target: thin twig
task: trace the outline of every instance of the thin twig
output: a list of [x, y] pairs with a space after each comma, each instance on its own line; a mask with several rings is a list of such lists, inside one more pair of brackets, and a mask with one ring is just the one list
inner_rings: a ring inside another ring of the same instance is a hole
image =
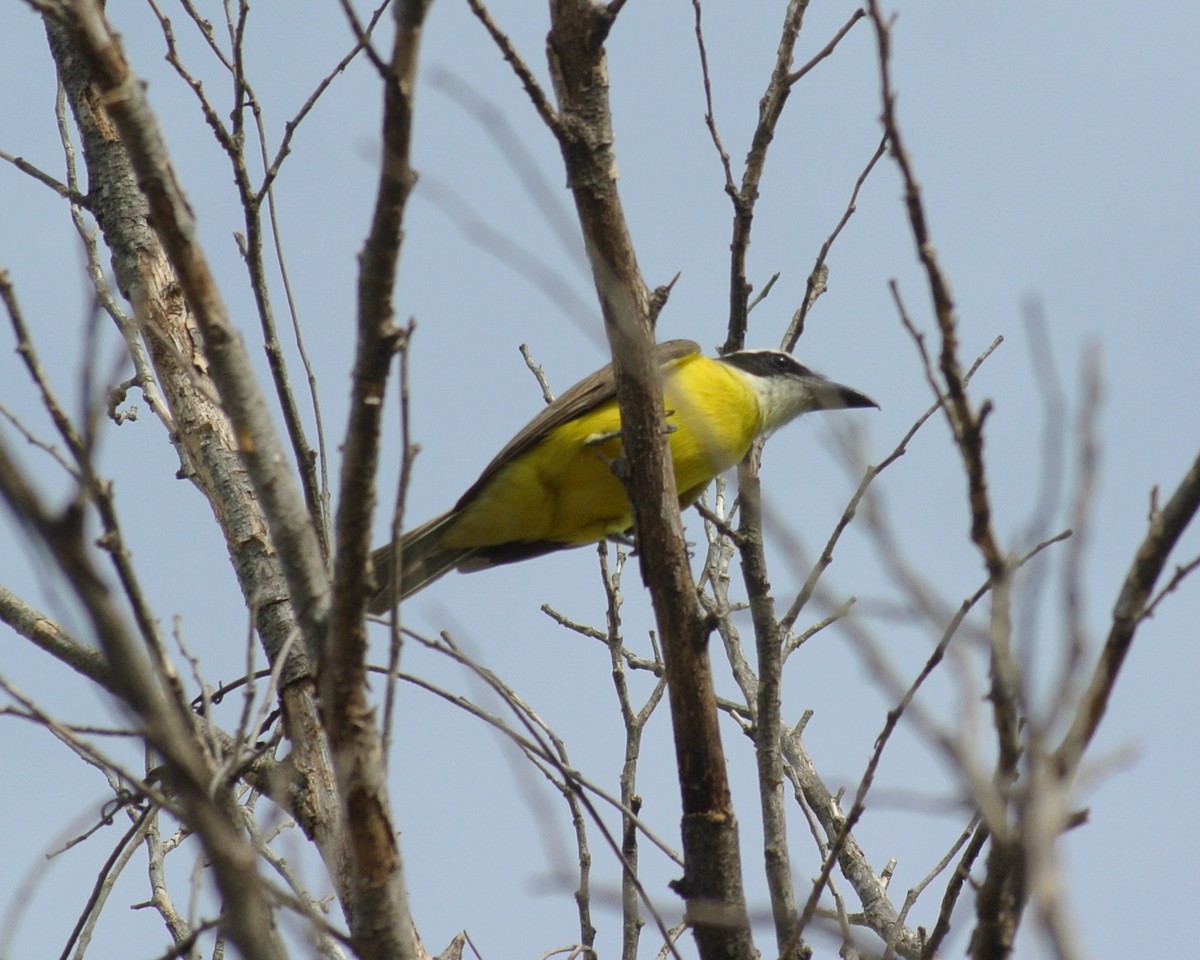
[[73, 189], [24, 159], [0, 150], [0, 159], [9, 163], [22, 172], [48, 187], [61, 197], [81, 207], [88, 209], [90, 205], [89, 197]]
[[730, 157], [722, 142], [716, 123], [713, 107], [712, 92], [707, 53], [702, 26], [702, 13], [701, 0], [692, 0], [695, 25], [694, 29], [701, 68], [701, 76], [706, 105], [705, 122], [720, 160], [725, 179], [725, 192], [737, 203], [737, 189], [733, 175]]
[[[862, 480], [849, 501], [800, 591], [781, 621], [782, 629], [790, 631], [799, 615], [813, 595], [824, 572], [832, 562], [835, 549], [843, 533], [856, 514], [859, 505], [876, 477], [907, 452], [908, 445], [919, 431], [941, 406], [940, 402], [934, 404], [918, 417], [893, 450], [878, 464], [867, 468]], [[971, 377], [1004, 340], [998, 336], [977, 358], [966, 375], [965, 382], [969, 382]]]
[[[416, 328], [415, 321], [410, 318], [398, 346], [397, 394], [401, 428], [401, 467], [394, 501], [390, 533], [394, 553], [389, 569], [393, 578], [398, 578], [403, 568], [403, 536], [404, 514], [413, 473], [413, 465], [421, 447], [412, 442], [411, 425], [409, 358], [412, 339]], [[402, 591], [398, 582], [393, 582], [390, 586], [390, 595], [397, 599], [388, 619], [389, 633], [389, 658], [382, 737], [382, 751], [385, 765], [390, 757], [395, 717], [395, 698], [403, 640], [400, 628], [399, 604]]]
[[468, 0], [468, 5], [475, 16], [481, 23], [524, 88], [536, 111], [548, 128], [564, 146], [567, 142], [567, 131], [548, 97], [516, 49], [510, 38], [498, 27], [485, 5], [479, 0]]
[[1170, 580], [1161, 589], [1146, 605], [1140, 616], [1141, 621], [1153, 617], [1160, 603], [1180, 586], [1185, 578], [1196, 570], [1200, 568], [1200, 555], [1177, 567]]
[[726, 188], [733, 205], [733, 224], [730, 269], [730, 311], [727, 336], [722, 353], [739, 349], [744, 345], [747, 326], [750, 287], [746, 278], [746, 263], [754, 212], [769, 146], [792, 87], [788, 80], [795, 47], [809, 0], [789, 0], [785, 13], [775, 62], [759, 107], [759, 119], [753, 134], [740, 187], [730, 190], [731, 175]]
[[[270, 163], [263, 162], [265, 173], [256, 198], [261, 203], [271, 189], [284, 161], [290, 154], [292, 141], [297, 130], [335, 79], [341, 75], [358, 54], [368, 48], [370, 38], [382, 15], [393, 0], [383, 0], [372, 13], [365, 27], [358, 27], [356, 43], [319, 82], [296, 112], [284, 125], [284, 134]], [[265, 145], [265, 140], [260, 131], [260, 141]]]
[[[370, 42], [370, 29], [374, 24], [374, 17], [369, 27], [363, 25], [352, 5], [350, 0], [339, 0], [340, 5], [354, 33], [357, 43], [365, 53], [385, 84], [390, 82], [391, 72], [388, 64]], [[391, 4], [385, 0], [380, 7], [380, 11]]]
[[148, 806], [137, 814], [132, 824], [117, 842], [109, 856], [99, 869], [95, 882], [83, 909], [60, 954], [60, 960], [66, 960], [77, 944], [83, 949], [90, 938], [90, 932], [108, 895], [120, 874], [131, 858], [147, 828], [147, 821], [153, 808]]
[[554, 395], [547, 380], [543, 367], [533, 359], [527, 344], [521, 343], [518, 348], [526, 365], [535, 378], [540, 388], [544, 402], [548, 405], [554, 401]]
[[806, 293], [801, 306], [796, 312], [781, 342], [781, 349], [791, 353], [803, 333], [806, 318], [813, 305], [826, 288], [828, 275], [826, 260], [834, 242], [857, 209], [857, 199], [864, 183], [886, 150], [887, 143], [886, 136], [880, 142], [875, 151], [857, 178], [847, 205], [835, 227], [823, 243], [806, 284]]
[[1084, 752], [1100, 724], [1138, 626], [1143, 622], [1155, 585], [1171, 551], [1200, 508], [1200, 456], [1196, 457], [1185, 476], [1164, 506], [1152, 512], [1148, 530], [1135, 555], [1114, 606], [1110, 629], [1087, 689], [1081, 699], [1071, 726], [1051, 756], [1051, 761], [1064, 777], [1074, 777]]
[[[232, 76], [235, 102], [231, 129], [225, 126], [201, 83], [181, 61], [170, 21], [154, 6], [167, 46], [167, 61], [194, 94], [207, 124], [230, 161], [243, 212], [246, 234], [237, 237], [239, 249], [246, 264], [261, 326], [269, 367], [300, 477], [308, 512], [313, 519], [322, 556], [327, 560], [330, 554], [327, 512], [322, 509], [322, 498], [316, 475], [316, 459], [308, 442], [292, 388], [283, 349], [279, 341], [264, 263], [261, 197], [265, 194], [273, 200], [272, 193], [254, 190], [246, 160], [243, 110], [247, 105], [253, 112], [259, 137], [261, 161], [266, 164], [265, 130], [258, 100], [245, 75], [240, 44], [245, 28], [244, 7], [236, 23], [230, 22], [228, 28], [233, 46], [231, 58], [221, 57], [221, 62]], [[277, 255], [286, 289], [288, 281], [277, 229], [275, 235]], [[294, 302], [293, 323], [302, 356], [304, 349], [294, 314]], [[312, 366], [306, 363], [311, 388]], [[319, 422], [320, 412], [314, 396], [314, 407]]]
[[985, 823], [976, 822], [970, 841], [958, 864], [944, 893], [937, 918], [933, 930], [929, 933], [920, 955], [920, 960], [935, 960], [938, 948], [950, 929], [950, 922], [954, 908], [962, 891], [967, 885], [972, 868], [990, 835]]
[[404, 632], [424, 645], [447, 655], [468, 669], [510, 708], [528, 735], [523, 738], [501, 720], [464, 698], [453, 695], [420, 678], [401, 675], [404, 679], [461, 707], [486, 722], [517, 744], [534, 765], [573, 806], [576, 798], [599, 829], [607, 845], [622, 866], [660, 931], [666, 936], [667, 928], [658, 910], [653, 904], [634, 867], [623, 860], [622, 846], [613, 835], [589, 798], [593, 794], [621, 811], [625, 822], [634, 824], [645, 836], [678, 864], [682, 865], [682, 860], [641, 822], [632, 808], [585, 779], [568, 764], [565, 744], [542, 719], [508, 684], [461, 652], [443, 632], [441, 643], [436, 643], [409, 631]]
[[793, 73], [788, 75], [787, 80], [788, 84], [795, 84], [822, 61], [831, 55], [841, 41], [860, 19], [866, 16], [866, 9], [860, 8], [855, 10], [853, 14], [821, 51], [820, 51], [803, 66]]

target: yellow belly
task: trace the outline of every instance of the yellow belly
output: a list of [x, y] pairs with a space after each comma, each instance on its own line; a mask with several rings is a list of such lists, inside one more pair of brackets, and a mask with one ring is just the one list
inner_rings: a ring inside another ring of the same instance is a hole
[[[589, 543], [629, 529], [633, 520], [624, 487], [612, 472], [611, 463], [622, 455], [619, 413], [615, 399], [547, 434], [542, 441], [497, 472], [465, 508], [442, 540], [447, 548], [470, 548], [522, 542]], [[677, 488], [684, 506], [694, 501], [715, 476], [742, 459], [761, 427], [757, 401], [738, 373], [708, 357], [692, 354], [664, 367], [664, 391], [671, 453]]]

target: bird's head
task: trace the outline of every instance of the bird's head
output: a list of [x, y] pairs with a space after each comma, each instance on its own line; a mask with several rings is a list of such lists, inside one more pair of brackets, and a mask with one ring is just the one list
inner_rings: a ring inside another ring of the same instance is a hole
[[763, 419], [763, 433], [768, 433], [804, 413], [819, 410], [879, 406], [873, 399], [854, 389], [832, 381], [804, 366], [786, 352], [768, 349], [738, 351], [722, 356], [719, 360], [742, 373], [756, 394]]

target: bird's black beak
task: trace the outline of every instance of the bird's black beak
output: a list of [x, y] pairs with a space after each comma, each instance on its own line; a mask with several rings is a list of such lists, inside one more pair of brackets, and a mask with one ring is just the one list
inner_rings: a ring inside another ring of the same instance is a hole
[[833, 409], [873, 407], [879, 410], [879, 404], [871, 398], [863, 393], [847, 386], [822, 378], [820, 382], [813, 385], [813, 391], [820, 409], [827, 410]]

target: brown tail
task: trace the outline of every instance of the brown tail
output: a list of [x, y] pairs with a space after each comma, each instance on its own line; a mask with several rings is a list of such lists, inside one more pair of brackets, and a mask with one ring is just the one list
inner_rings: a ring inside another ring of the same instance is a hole
[[452, 517], [452, 511], [439, 516], [404, 534], [400, 542], [401, 566], [398, 579], [395, 570], [396, 544], [392, 543], [373, 551], [372, 560], [377, 590], [368, 603], [368, 611], [374, 614], [385, 614], [393, 605], [395, 596], [402, 601], [463, 563], [475, 552], [470, 549], [445, 549], [439, 543]]

